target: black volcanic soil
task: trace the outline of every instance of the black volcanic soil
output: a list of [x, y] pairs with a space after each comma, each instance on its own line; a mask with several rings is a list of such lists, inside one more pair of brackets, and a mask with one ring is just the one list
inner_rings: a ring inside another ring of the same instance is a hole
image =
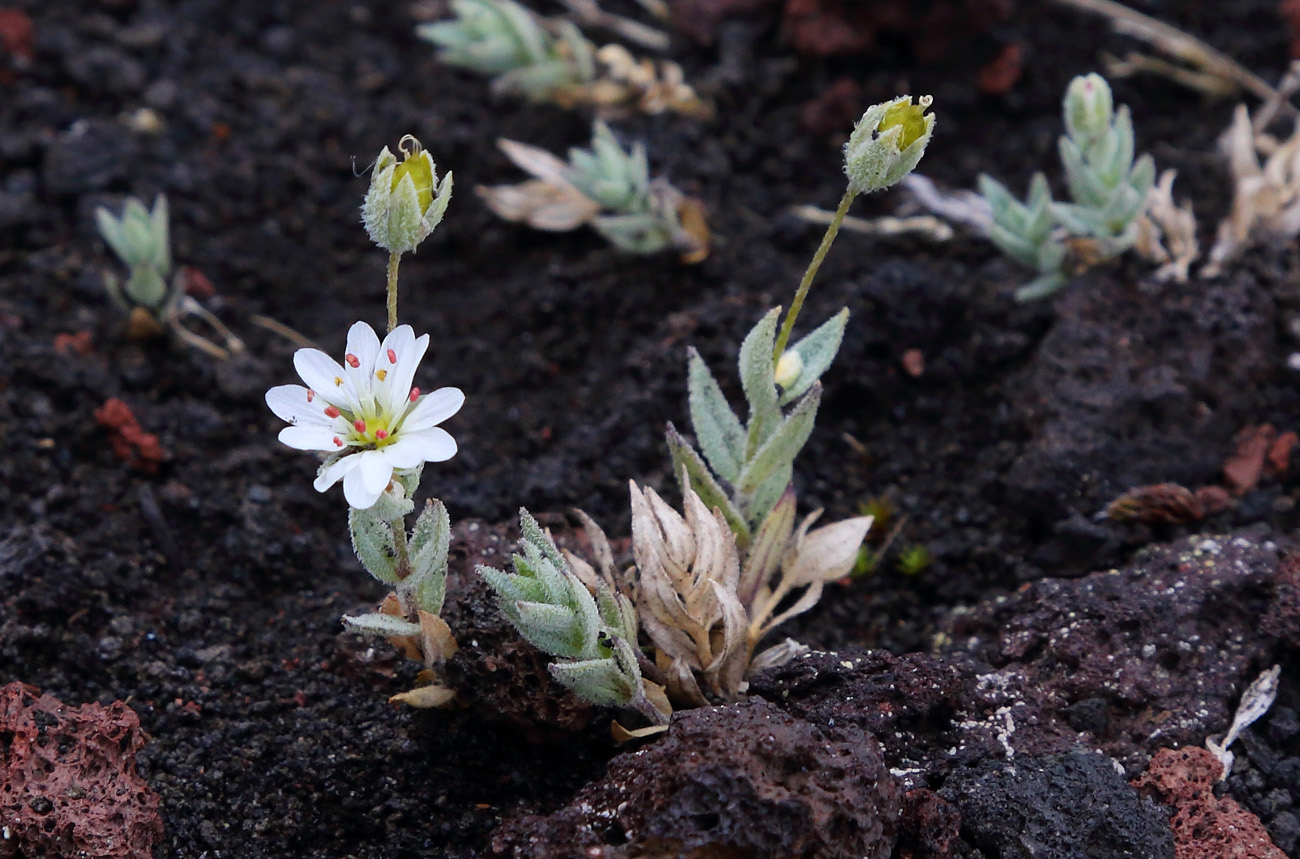
[[[508, 526], [520, 506], [551, 515], [581, 506], [615, 535], [627, 534], [627, 479], [669, 487], [664, 424], [686, 425], [685, 347], [695, 345], [735, 396], [733, 365], [740, 338], [771, 304], [787, 304], [821, 233], [787, 214], [794, 204], [834, 205], [842, 187], [838, 146], [847, 134], [803, 131], [800, 109], [844, 76], [857, 81], [865, 104], [901, 92], [934, 93], [938, 128], [921, 170], [944, 184], [970, 188], [983, 170], [1021, 190], [1036, 167], [1061, 184], [1054, 153], [1064, 84], [1131, 45], [1080, 14], [1021, 0], [1011, 18], [934, 56], [900, 35], [856, 56], [823, 59], [797, 55], [770, 14], [724, 23], [709, 47], [676, 35], [669, 54], [719, 107], [709, 123], [669, 115], [616, 122], [618, 135], [646, 142], [652, 167], [707, 205], [716, 246], [702, 266], [621, 256], [588, 232], [548, 235], [500, 223], [472, 195], [473, 186], [520, 178], [494, 146], [501, 136], [559, 151], [590, 139], [587, 116], [492, 97], [484, 81], [439, 65], [412, 29], [436, 4], [268, 0], [8, 0], [34, 24], [30, 45], [0, 47], [0, 679], [30, 683], [69, 703], [127, 701], [149, 735], [138, 768], [161, 798], [166, 835], [155, 856], [479, 857], [506, 817], [552, 811], [599, 778], [616, 749], [601, 718], [575, 734], [491, 721], [475, 711], [412, 712], [385, 703], [414, 679], [386, 646], [344, 636], [337, 618], [375, 603], [382, 593], [350, 554], [341, 492], [315, 493], [311, 458], [280, 446], [262, 392], [293, 380], [293, 344], [253, 322], [269, 316], [336, 353], [352, 320], [383, 323], [384, 258], [357, 223], [369, 160], [412, 132], [457, 179], [448, 218], [402, 269], [401, 319], [433, 337], [417, 385], [462, 387], [468, 404], [448, 425], [462, 453], [425, 473], [424, 490], [446, 500], [454, 520]], [[1064, 580], [1127, 564], [1143, 546], [1229, 530], [1289, 548], [1300, 482], [1274, 476], [1196, 526], [1099, 523], [1093, 516], [1124, 491], [1145, 484], [1215, 485], [1243, 427], [1300, 428], [1300, 389], [1285, 359], [1296, 347], [1300, 263], [1292, 247], [1254, 251], [1219, 280], [1159, 285], [1137, 260], [1090, 272], [1055, 300], [1022, 307], [1009, 299], [1024, 275], [980, 238], [885, 240], [842, 234], [803, 312], [809, 326], [847, 305], [853, 314], [814, 435], [796, 471], [802, 506], [839, 517], [882, 495], [906, 518], [897, 545], [924, 545], [934, 560], [918, 575], [899, 574], [890, 557], [873, 576], [829, 589], [822, 605], [785, 632], [814, 647], [928, 651], [976, 603], [972, 648], [1005, 594], [1023, 602]], [[169, 197], [175, 257], [215, 285], [207, 304], [248, 343], [247, 353], [222, 363], [176, 345], [131, 342], [100, 284], [114, 261], [95, 233], [93, 209], [162, 192]], [[1213, 146], [1233, 109], [1149, 76], [1115, 83], [1117, 100], [1132, 105], [1139, 141], [1194, 202], [1206, 247], [1231, 193]], [[1300, 688], [1293, 641], [1282, 635], [1234, 668], [1232, 684], [1284, 659], [1277, 730], [1253, 733], [1229, 787], [1297, 857], [1294, 806], [1300, 802], [1295, 724]], [[1289, 36], [1272, 0], [1134, 4], [1198, 35], [1272, 81], [1286, 68]], [[122, 462], [93, 413], [116, 396], [169, 454], [153, 473]], [[977, 89], [978, 74], [1006, 44], [1019, 45], [1025, 72], [1001, 95]], [[886, 193], [855, 204], [859, 216], [893, 213], [902, 196]], [[1004, 667], [983, 641], [968, 657]], [[909, 349], [925, 360], [919, 377], [904, 370]], [[1222, 732], [1227, 712], [1201, 727]], [[161, 122], [141, 131], [144, 108]]]

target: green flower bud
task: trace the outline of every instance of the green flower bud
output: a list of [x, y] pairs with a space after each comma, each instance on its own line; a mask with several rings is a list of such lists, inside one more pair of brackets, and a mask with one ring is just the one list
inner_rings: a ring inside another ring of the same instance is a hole
[[363, 223], [370, 237], [378, 245], [394, 254], [413, 252], [443, 218], [452, 193], [452, 175], [449, 171], [439, 183], [433, 160], [417, 139], [407, 134], [398, 145], [405, 159], [400, 163], [386, 146], [380, 154], [373, 169], [371, 183], [362, 208]]
[[1082, 144], [1110, 131], [1113, 115], [1113, 96], [1107, 81], [1095, 72], [1075, 77], [1068, 86], [1064, 101], [1064, 119], [1069, 136]]
[[919, 97], [914, 105], [911, 96], [903, 96], [891, 101], [875, 105], [868, 109], [856, 126], [845, 148], [845, 170], [852, 192], [861, 194], [883, 189], [897, 183], [915, 168], [923, 154], [933, 132], [935, 116], [923, 113], [933, 103], [930, 96]]

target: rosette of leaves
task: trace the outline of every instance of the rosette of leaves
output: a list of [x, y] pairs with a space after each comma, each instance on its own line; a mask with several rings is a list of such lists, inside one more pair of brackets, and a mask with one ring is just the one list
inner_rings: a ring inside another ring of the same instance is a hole
[[570, 231], [584, 225], [592, 227], [614, 246], [629, 253], [652, 254], [673, 248], [682, 253], [684, 262], [699, 262], [707, 256], [709, 239], [700, 204], [688, 198], [664, 179], [651, 179], [645, 147], [637, 142], [625, 151], [604, 121], [596, 120], [590, 149], [571, 148], [566, 162], [544, 150], [504, 138], [498, 144], [507, 157], [535, 178], [515, 185], [477, 187], [476, 192], [495, 214], [509, 221], [526, 223], [534, 228], [556, 232]]
[[548, 667], [553, 677], [588, 702], [601, 706], [622, 707], [637, 710], [654, 725], [665, 724], [671, 711], [658, 686], [643, 679], [639, 666], [637, 614], [628, 599], [606, 578], [577, 575], [550, 536], [526, 510], [521, 510], [521, 552], [513, 555], [511, 573], [482, 565], [477, 570], [498, 595], [501, 610], [526, 640], [557, 660]]
[[1143, 214], [1155, 176], [1155, 164], [1148, 154], [1135, 159], [1134, 133], [1128, 106], [1114, 107], [1110, 87], [1098, 74], [1076, 77], [1069, 86], [1062, 106], [1067, 132], [1059, 141], [1059, 150], [1071, 199], [1069, 203], [1053, 201], [1046, 177], [1040, 173], [1034, 175], [1026, 203], [1016, 199], [1003, 185], [987, 175], [980, 175], [980, 190], [992, 208], [991, 240], [1008, 256], [1038, 272], [1038, 276], [1015, 293], [1018, 301], [1047, 297], [1063, 287], [1071, 275], [1101, 261], [1113, 259], [1135, 244], [1139, 235], [1138, 218]]
[[456, 651], [457, 645], [448, 625], [439, 617], [445, 599], [451, 524], [445, 505], [437, 499], [428, 500], [409, 534], [405, 529], [405, 517], [414, 511], [413, 495], [422, 473], [422, 467], [394, 472], [393, 489], [383, 493], [373, 506], [365, 509], [349, 508], [349, 527], [354, 551], [367, 572], [393, 589], [376, 612], [342, 618], [345, 628], [360, 634], [386, 637], [409, 658], [424, 663], [425, 671], [420, 677], [427, 684], [392, 698], [419, 707], [441, 706], [451, 699], [453, 692], [437, 684], [436, 668]]
[[451, 0], [456, 19], [419, 25], [417, 36], [439, 47], [438, 57], [442, 62], [493, 77], [493, 86], [497, 91], [521, 94], [536, 100], [548, 100], [556, 91], [590, 83], [596, 76], [595, 48], [570, 21], [558, 20], [545, 23], [531, 11], [513, 0]]
[[856, 517], [809, 531], [822, 512], [817, 510], [796, 526], [794, 490], [788, 489], [761, 524], [749, 549], [742, 549], [718, 507], [709, 508], [689, 486], [684, 492], [684, 517], [651, 490], [631, 484], [634, 569], [618, 579], [627, 590], [654, 651], [654, 664], [663, 677], [669, 698], [682, 707], [734, 701], [748, 688], [746, 679], [752, 672], [783, 663], [806, 649], [789, 639], [758, 653], [757, 647], [771, 630], [817, 605], [825, 583], [849, 574], [873, 519]]
[[537, 101], [549, 101], [565, 108], [590, 107], [602, 116], [619, 116], [634, 112], [653, 115], [667, 110], [697, 118], [711, 118], [712, 110], [685, 81], [682, 69], [675, 63], [636, 58], [622, 45], [611, 44], [598, 48], [584, 36], [572, 22], [562, 18], [541, 18], [514, 0], [451, 0], [455, 19], [419, 25], [416, 35], [438, 47], [440, 61], [491, 77], [494, 91], [518, 94]]
[[828, 369], [838, 351], [849, 315], [845, 308], [801, 340], [786, 348], [781, 358], [781, 386], [777, 382], [777, 366], [772, 360], [781, 308], [774, 308], [748, 333], [740, 348], [739, 373], [748, 409], [744, 423], [727, 402], [719, 384], [699, 354], [691, 348], [688, 358], [689, 410], [699, 452], [670, 424], [666, 435], [675, 470], [687, 476], [690, 489], [699, 494], [708, 508], [718, 507], [743, 549], [792, 482], [794, 461], [812, 432], [821, 397], [820, 376]]

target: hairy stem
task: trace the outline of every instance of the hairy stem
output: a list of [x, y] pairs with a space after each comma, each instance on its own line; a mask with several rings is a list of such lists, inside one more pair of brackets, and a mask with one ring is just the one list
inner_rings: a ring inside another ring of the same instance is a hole
[[852, 190], [846, 189], [820, 244], [805, 273], [780, 330], [775, 344], [773, 357], [774, 363], [779, 361], [784, 352], [796, 320], [812, 283], [838, 233], [846, 215], [856, 195]]
[[388, 332], [392, 332], [397, 326], [398, 271], [401, 257], [400, 253], [390, 252], [387, 270], [387, 292]]

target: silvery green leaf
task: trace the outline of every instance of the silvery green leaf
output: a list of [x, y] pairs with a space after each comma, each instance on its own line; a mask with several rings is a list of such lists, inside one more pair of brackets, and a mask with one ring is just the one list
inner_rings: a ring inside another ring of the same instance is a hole
[[631, 253], [648, 255], [660, 252], [673, 246], [673, 234], [653, 212], [635, 214], [598, 216], [591, 221], [591, 226], [614, 246]]
[[1055, 293], [1065, 286], [1067, 280], [1059, 273], [1049, 273], [1039, 277], [1017, 290], [1015, 294], [1016, 301], [1023, 302], [1045, 298]]
[[549, 672], [559, 683], [571, 689], [582, 699], [597, 706], [628, 706], [637, 690], [637, 684], [631, 682], [620, 670], [619, 664], [612, 658], [609, 658], [550, 664]]
[[1117, 175], [1117, 182], [1133, 163], [1135, 155], [1135, 137], [1129, 108], [1125, 105], [1117, 109], [1115, 117], [1114, 130], [1116, 142], [1115, 163], [1121, 171]]
[[1153, 159], [1148, 155], [1143, 155], [1136, 162], [1129, 176], [1127, 184], [1140, 195], [1144, 201], [1155, 181], [1155, 167]]
[[[781, 468], [790, 466], [808, 439], [813, 428], [821, 396], [821, 384], [815, 384], [805, 397], [801, 399], [789, 415], [785, 417], [777, 428], [752, 458], [747, 461], [737, 482], [737, 492], [751, 494]], [[771, 500], [774, 504], [779, 494]], [[755, 518], [751, 511], [751, 522]]]
[[793, 476], [793, 467], [791, 462], [777, 467], [752, 493], [742, 499], [742, 505], [749, 522], [757, 526], [767, 518], [785, 492], [791, 487]]
[[1095, 207], [1104, 205], [1109, 196], [1109, 190], [1087, 163], [1073, 140], [1063, 136], [1059, 141], [1059, 150], [1071, 196], [1080, 205]]
[[422, 630], [420, 625], [396, 616], [379, 613], [370, 613], [358, 616], [345, 616], [341, 619], [349, 631], [361, 634], [381, 636], [419, 636]]
[[[566, 49], [566, 58], [571, 60], [576, 74], [574, 83], [586, 83], [595, 79], [597, 70], [594, 46], [571, 21], [561, 18], [556, 23], [559, 36]], [[553, 48], [552, 53], [560, 53]]]
[[1053, 214], [1057, 220], [1072, 236], [1081, 237], [1086, 237], [1105, 234], [1109, 231], [1100, 210], [1092, 207], [1079, 204], [1059, 203], [1053, 203]]
[[[798, 354], [802, 362], [802, 368], [796, 381], [781, 393], [778, 404], [783, 407], [794, 401], [810, 388], [831, 365], [840, 347], [850, 312], [845, 308], [787, 350]], [[724, 479], [735, 480], [718, 470]]]
[[745, 446], [745, 429], [726, 401], [719, 385], [696, 350], [691, 348], [688, 354], [689, 407], [693, 428], [703, 454], [710, 466], [724, 480], [735, 482], [739, 475]]
[[157, 271], [145, 264], [132, 269], [124, 288], [125, 293], [132, 303], [153, 310], [156, 316], [165, 303], [168, 295], [167, 285]]
[[149, 216], [152, 236], [153, 255], [152, 262], [156, 270], [165, 278], [171, 270], [172, 264], [170, 247], [169, 228], [169, 210], [166, 195], [158, 194], [155, 199], [152, 211]]
[[1042, 172], [1036, 172], [1031, 179], [1028, 200], [1029, 208], [1036, 211], [1046, 209], [1052, 201], [1050, 189], [1047, 178]]
[[1036, 244], [996, 223], [992, 223], [989, 228], [989, 238], [1004, 254], [1025, 265], [1035, 265], [1038, 255], [1038, 248]]
[[414, 510], [414, 502], [408, 497], [400, 497], [392, 491], [382, 492], [376, 504], [367, 510], [371, 515], [384, 521], [391, 522], [404, 517]]
[[565, 569], [565, 563], [562, 555], [550, 537], [529, 512], [524, 508], [520, 508], [521, 535], [526, 544], [535, 548], [558, 569]]
[[777, 389], [774, 378], [774, 360], [773, 351], [781, 308], [773, 308], [750, 331], [742, 343], [739, 356], [739, 370], [742, 386], [750, 411], [745, 457], [750, 458], [766, 440], [780, 418]]
[[696, 492], [707, 507], [720, 510], [740, 545], [746, 545], [750, 537], [750, 527], [727, 493], [718, 483], [702, 459], [670, 423], [667, 430], [667, 441], [675, 472], [680, 475], [684, 467], [690, 482], [690, 488]]
[[414, 581], [417, 603], [421, 609], [435, 615], [440, 614], [445, 595], [448, 553], [450, 540], [450, 518], [445, 506], [439, 500], [430, 500], [417, 519], [409, 544], [411, 567], [410, 579]]
[[368, 510], [349, 509], [349, 529], [354, 551], [365, 569], [375, 578], [388, 584], [396, 584], [401, 581], [397, 570], [394, 537], [391, 525]]

